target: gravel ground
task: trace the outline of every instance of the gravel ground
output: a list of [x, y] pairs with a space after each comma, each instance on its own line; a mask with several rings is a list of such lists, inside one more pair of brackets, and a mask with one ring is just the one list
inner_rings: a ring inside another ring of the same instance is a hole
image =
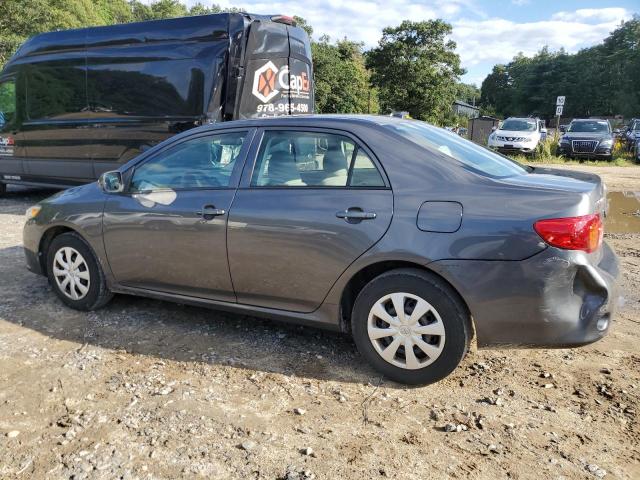
[[[363, 363], [350, 339], [344, 335], [145, 299], [119, 296], [101, 312], [81, 313], [66, 309], [48, 288], [46, 280], [25, 271], [20, 237], [25, 208], [51, 192], [13, 192], [0, 200], [0, 478], [71, 478], [76, 479], [193, 478], [328, 479], [417, 478], [640, 478], [640, 428], [638, 424], [640, 373], [638, 330], [640, 326], [640, 233], [608, 235], [622, 262], [624, 303], [608, 337], [595, 344], [576, 350], [473, 350], [450, 377], [431, 387], [408, 388], [383, 380]], [[610, 191], [640, 187], [640, 167], [605, 167], [588, 170], [604, 174]]]

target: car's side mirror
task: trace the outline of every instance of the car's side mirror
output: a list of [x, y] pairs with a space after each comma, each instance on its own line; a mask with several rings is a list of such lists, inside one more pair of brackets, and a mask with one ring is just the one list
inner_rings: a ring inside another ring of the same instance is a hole
[[102, 190], [107, 193], [121, 193], [124, 189], [124, 185], [121, 172], [117, 171], [109, 171], [102, 174], [99, 179], [99, 183]]
[[621, 130], [619, 129], [614, 129], [614, 134], [620, 134], [621, 132]]
[[496, 131], [497, 129], [497, 127], [496, 126], [492, 126], [492, 131]]
[[566, 131], [566, 126], [562, 125], [559, 126], [559, 131], [563, 133], [567, 132]]

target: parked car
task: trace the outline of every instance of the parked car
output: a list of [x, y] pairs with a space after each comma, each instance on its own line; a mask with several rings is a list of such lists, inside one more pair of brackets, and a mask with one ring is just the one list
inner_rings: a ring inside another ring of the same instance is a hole
[[310, 45], [308, 35], [288, 17], [279, 16], [267, 17], [236, 12], [46, 33], [35, 36], [22, 45], [0, 74], [0, 195], [7, 183], [43, 185], [64, 188], [93, 181], [104, 171], [115, 169], [146, 149], [175, 134], [202, 124], [245, 118], [312, 112], [314, 107]]
[[452, 372], [466, 353], [475, 330], [479, 347], [572, 347], [597, 341], [607, 333], [617, 300], [618, 263], [615, 254], [603, 240], [602, 221], [606, 206], [604, 185], [596, 174], [526, 167], [449, 132], [418, 121], [379, 116], [323, 115], [235, 121], [202, 127], [174, 136], [93, 183], [63, 191], [30, 208], [24, 231], [26, 261], [29, 270], [47, 276], [52, 288], [65, 305], [82, 311], [103, 307], [116, 292], [210, 307], [351, 332], [361, 354], [376, 370], [396, 381], [414, 384], [435, 382]]
[[[489, 135], [488, 140], [488, 146], [502, 153], [514, 153], [534, 155], [540, 142], [543, 138], [543, 130], [541, 121], [536, 118], [525, 118], [509, 117], [500, 126]], [[544, 129], [544, 135], [546, 135], [546, 129]]]
[[539, 129], [541, 137], [540, 141], [543, 142], [547, 139], [548, 131], [546, 127], [546, 124], [544, 120], [539, 119], [538, 121], [539, 125]]
[[640, 119], [635, 119], [628, 125], [622, 135], [624, 141], [627, 149], [627, 151], [635, 152], [638, 142], [640, 139]]
[[565, 134], [560, 137], [558, 144], [558, 154], [566, 156], [570, 158], [582, 158], [611, 160], [614, 146], [614, 138], [610, 123], [606, 120], [598, 119], [574, 119], [570, 124]]

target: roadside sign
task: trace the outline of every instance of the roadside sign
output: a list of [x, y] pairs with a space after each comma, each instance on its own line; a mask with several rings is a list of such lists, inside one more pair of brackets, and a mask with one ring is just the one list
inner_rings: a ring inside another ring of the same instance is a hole
[[556, 105], [559, 106], [563, 106], [565, 103], [565, 96], [558, 96], [557, 99]]
[[[563, 106], [561, 105], [557, 105], [556, 108], [556, 116], [561, 116], [563, 112]], [[565, 97], [560, 97], [563, 98]]]

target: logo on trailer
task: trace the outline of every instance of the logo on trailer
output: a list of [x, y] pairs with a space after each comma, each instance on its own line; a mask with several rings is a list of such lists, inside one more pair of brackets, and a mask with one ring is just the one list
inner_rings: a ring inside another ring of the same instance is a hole
[[298, 75], [290, 72], [288, 64], [278, 69], [271, 60], [255, 71], [252, 92], [262, 103], [267, 103], [282, 91], [294, 98], [308, 98], [311, 87], [311, 83], [307, 72], [303, 71]]
[[252, 93], [264, 103], [266, 103], [280, 92], [276, 88], [276, 79], [278, 70], [274, 64], [270, 61], [255, 72]]
[[10, 156], [14, 155], [14, 146], [15, 144], [14, 139], [11, 135], [7, 137], [0, 137], [0, 155], [6, 155]]

